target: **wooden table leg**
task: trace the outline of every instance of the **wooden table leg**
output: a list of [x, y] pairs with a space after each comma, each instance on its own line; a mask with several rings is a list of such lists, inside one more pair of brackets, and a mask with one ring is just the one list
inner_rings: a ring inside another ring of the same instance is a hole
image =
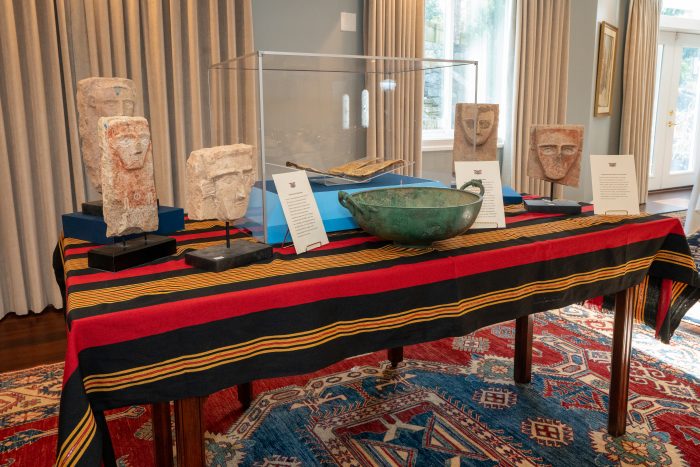
[[531, 379], [532, 349], [533, 320], [531, 315], [516, 318], [515, 333], [514, 373], [514, 379], [516, 383], [529, 383]]
[[615, 300], [615, 311], [612, 350], [612, 356], [609, 397], [608, 433], [615, 437], [623, 435], [626, 429], [626, 423], [628, 400], [629, 376], [631, 355], [633, 322], [632, 309], [628, 305], [628, 290], [617, 293]]
[[155, 465], [159, 467], [173, 467], [173, 443], [171, 429], [170, 402], [151, 403], [155, 456]]
[[395, 348], [388, 349], [388, 358], [391, 364], [391, 368], [396, 368], [399, 363], [403, 361], [403, 347], [397, 347]]
[[244, 409], [249, 408], [252, 401], [253, 392], [252, 381], [247, 383], [240, 384], [237, 386], [238, 394], [238, 400], [242, 405]]
[[204, 436], [203, 411], [204, 397], [196, 397], [175, 401], [176, 442], [177, 448], [177, 465], [191, 467], [203, 467], [205, 462], [204, 451]]

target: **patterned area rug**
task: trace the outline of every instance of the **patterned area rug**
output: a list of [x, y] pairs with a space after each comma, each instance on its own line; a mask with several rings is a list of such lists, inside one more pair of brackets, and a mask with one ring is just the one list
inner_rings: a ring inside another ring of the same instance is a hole
[[[658, 343], [646, 329], [635, 328], [628, 434], [615, 440], [606, 434], [608, 377], [610, 364], [609, 342], [612, 329], [611, 317], [574, 305], [563, 310], [535, 315], [533, 383], [525, 386], [512, 383], [513, 323], [488, 327], [470, 335], [406, 348], [406, 361], [396, 370], [389, 369], [382, 352], [347, 360], [312, 375], [255, 382], [257, 397], [249, 410], [242, 414], [232, 389], [211, 396], [205, 405], [209, 466], [391, 465], [700, 465], [700, 335], [696, 327], [684, 322], [669, 346]], [[62, 366], [53, 365], [0, 375], [0, 466], [51, 466], [55, 447], [57, 408]], [[120, 466], [152, 465], [151, 426], [147, 407], [136, 406], [109, 412], [108, 419]]]

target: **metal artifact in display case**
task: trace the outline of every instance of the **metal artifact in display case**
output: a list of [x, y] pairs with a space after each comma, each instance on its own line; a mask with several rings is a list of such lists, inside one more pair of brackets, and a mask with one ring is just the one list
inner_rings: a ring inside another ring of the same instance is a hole
[[[236, 226], [247, 228], [258, 238], [267, 243], [277, 244], [289, 239], [287, 226], [272, 175], [302, 169], [307, 171], [325, 228], [329, 232], [359, 227], [350, 212], [338, 202], [338, 191], [350, 193], [371, 189], [403, 186], [420, 187], [444, 187], [441, 182], [423, 178], [420, 160], [425, 80], [444, 75], [443, 70], [449, 68], [452, 82], [474, 83], [474, 93], [469, 96], [476, 104], [476, 84], [478, 65], [474, 61], [293, 53], [260, 51], [213, 65], [209, 71], [212, 142], [217, 145], [244, 143], [254, 147], [256, 158], [256, 178], [246, 216]], [[452, 107], [452, 94], [443, 94], [451, 96], [446, 101]]]

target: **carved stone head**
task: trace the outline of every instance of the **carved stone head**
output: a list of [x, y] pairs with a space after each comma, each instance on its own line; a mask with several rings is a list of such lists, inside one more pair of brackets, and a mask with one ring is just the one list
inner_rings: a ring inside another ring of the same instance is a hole
[[83, 161], [89, 179], [98, 192], [102, 192], [101, 165], [101, 155], [97, 138], [99, 118], [110, 116], [133, 116], [136, 102], [136, 86], [132, 80], [124, 78], [115, 78], [93, 77], [79, 81], [77, 89], [77, 102], [79, 117], [79, 132], [81, 143], [81, 149]]
[[530, 150], [528, 162], [528, 176], [570, 186], [579, 186], [581, 157], [583, 145], [583, 125], [532, 125], [530, 135]]
[[134, 233], [154, 231], [158, 229], [158, 207], [154, 176], [152, 149], [148, 121], [142, 117], [100, 117], [98, 134], [102, 155], [102, 166], [103, 210], [108, 236], [119, 236]]
[[499, 109], [498, 104], [472, 104], [460, 103], [456, 105], [455, 120], [454, 149], [453, 147], [454, 160], [497, 160], [496, 150], [497, 146]]
[[240, 144], [200, 149], [192, 152], [187, 162], [187, 210], [189, 218], [197, 220], [208, 219], [217, 219], [225, 221], [234, 221], [244, 216], [247, 210], [251, 188], [255, 180], [253, 155], [252, 146]]
[[466, 139], [469, 144], [476, 142], [477, 147], [483, 145], [490, 136], [495, 124], [495, 111], [488, 106], [478, 106], [478, 113], [470, 112], [464, 112], [459, 123], [463, 128]]

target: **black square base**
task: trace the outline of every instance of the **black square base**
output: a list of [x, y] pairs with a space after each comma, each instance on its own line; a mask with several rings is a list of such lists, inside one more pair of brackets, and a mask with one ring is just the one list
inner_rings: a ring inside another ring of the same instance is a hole
[[523, 202], [525, 207], [528, 212], [545, 213], [556, 213], [573, 215], [581, 213], [581, 206], [577, 201], [563, 200], [536, 199], [538, 200], [524, 200]]
[[96, 200], [94, 201], [90, 201], [82, 203], [81, 209], [82, 213], [86, 215], [90, 215], [102, 218], [103, 216], [103, 200]]
[[185, 256], [185, 260], [187, 264], [197, 268], [213, 272], [220, 272], [229, 269], [245, 265], [272, 257], [272, 248], [270, 245], [238, 239], [231, 242], [230, 249], [224, 245], [218, 245], [199, 250], [187, 252]]
[[114, 272], [148, 263], [157, 259], [175, 254], [176, 250], [176, 242], [173, 238], [150, 234], [145, 238], [142, 236], [128, 240], [124, 244], [120, 242], [95, 248], [88, 252], [88, 267]]

